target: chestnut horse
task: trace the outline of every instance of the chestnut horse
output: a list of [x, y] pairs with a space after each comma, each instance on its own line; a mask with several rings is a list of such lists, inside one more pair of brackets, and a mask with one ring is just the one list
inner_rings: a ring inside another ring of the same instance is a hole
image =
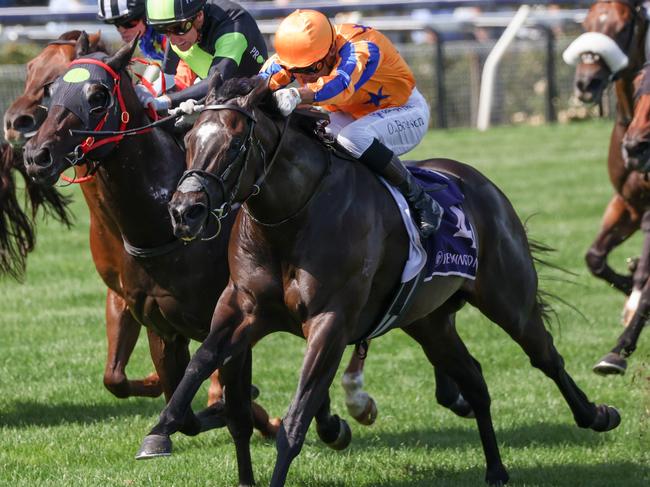
[[[599, 366], [603, 373], [624, 373], [626, 366], [626, 358], [630, 356], [636, 348], [640, 334], [645, 325], [650, 312], [650, 250], [650, 198], [645, 194], [640, 194], [641, 198], [636, 202], [636, 206], [644, 209], [641, 226], [644, 231], [645, 237], [642, 254], [634, 272], [634, 290], [632, 295], [636, 300], [636, 309], [625, 330], [619, 337], [616, 346], [600, 361]], [[635, 79], [635, 101], [633, 117], [623, 139], [623, 154], [626, 169], [633, 172], [636, 177], [642, 177], [646, 189], [650, 192], [650, 186], [647, 175], [650, 170], [650, 65], [647, 63]]]
[[[645, 239], [642, 260], [646, 261], [650, 256], [645, 255], [650, 249], [650, 215], [645, 216], [650, 204], [650, 184], [642, 174], [626, 166], [622, 150], [623, 138], [633, 116], [633, 86], [634, 76], [643, 65], [645, 58], [645, 45], [648, 27], [645, 10], [640, 1], [624, 0], [599, 0], [592, 5], [583, 24], [587, 32], [575, 40], [564, 54], [565, 61], [576, 65], [575, 86], [577, 97], [586, 102], [599, 102], [606, 86], [613, 80], [617, 99], [616, 121], [610, 139], [608, 162], [609, 178], [616, 192], [606, 207], [599, 233], [587, 252], [586, 261], [591, 272], [628, 296], [624, 311], [624, 324], [646, 319], [637, 306], [645, 284], [646, 271], [636, 266], [636, 270], [626, 276], [618, 273], [608, 265], [607, 258], [610, 252], [626, 240], [640, 228], [644, 231]], [[631, 353], [630, 349], [625, 348], [602, 357], [592, 369], [599, 374], [623, 374], [626, 368], [625, 357]]]
[[[398, 285], [410, 243], [397, 207], [381, 183], [365, 166], [342, 159], [301, 127], [280, 116], [272, 103], [266, 81], [256, 78], [228, 80], [217, 94], [212, 90], [192, 131], [186, 137], [190, 167], [170, 204], [178, 237], [193, 238], [200, 234], [211, 212], [238, 202], [244, 206], [236, 218], [229, 247], [230, 282], [217, 302], [209, 334], [192, 359], [179, 386], [139, 450], [139, 459], [170, 453], [172, 432], [201, 428], [191, 409], [191, 400], [202, 382], [218, 367], [226, 386], [225, 417], [236, 448], [240, 486], [254, 485], [250, 448], [252, 428], [249, 396], [253, 342], [270, 333], [284, 330], [308, 340], [297, 390], [276, 438], [277, 454], [271, 487], [284, 486], [291, 461], [300, 453], [310, 423], [315, 417], [321, 438], [337, 437], [343, 427], [339, 418], [330, 414], [329, 389], [346, 346], [364, 339], [382, 315]], [[455, 313], [468, 301], [501, 327], [524, 349], [531, 361], [556, 383], [580, 427], [606, 432], [619, 424], [621, 418], [615, 408], [590, 402], [564, 369], [563, 361], [543, 323], [543, 303], [537, 289], [537, 276], [524, 228], [507, 198], [494, 184], [470, 166], [445, 158], [420, 162], [420, 167], [438, 170], [456, 182], [465, 194], [463, 207], [478, 236], [478, 266], [476, 280], [453, 276], [434, 276], [416, 291], [413, 304], [396, 323], [422, 347], [429, 362], [454, 379], [475, 413], [487, 464], [486, 481], [495, 486], [509, 479], [501, 460], [490, 412], [490, 397], [478, 362], [469, 353], [455, 330]], [[181, 217], [188, 213], [193, 215], [191, 226]]]
[[[67, 226], [71, 226], [71, 217], [67, 208], [69, 199], [59, 193], [56, 189], [37, 184], [26, 175], [21, 151], [13, 149], [8, 143], [0, 143], [0, 275], [8, 275], [18, 280], [22, 279], [25, 270], [27, 254], [34, 249], [35, 241], [35, 218], [39, 209], [43, 208], [44, 214], [50, 214], [58, 221]], [[18, 200], [16, 183], [14, 177], [16, 170], [24, 177], [26, 194], [25, 202], [29, 207], [23, 209]]]

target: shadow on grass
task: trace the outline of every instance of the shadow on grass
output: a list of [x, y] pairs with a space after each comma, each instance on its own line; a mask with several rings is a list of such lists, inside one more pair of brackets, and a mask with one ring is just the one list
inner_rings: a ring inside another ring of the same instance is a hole
[[[469, 445], [480, 445], [480, 438], [474, 420], [468, 420], [468, 428], [457, 426], [439, 429], [414, 429], [399, 431], [386, 431], [378, 430], [373, 434], [371, 429], [361, 431], [362, 426], [352, 424], [353, 434], [352, 445], [359, 448], [376, 447], [397, 447], [401, 445], [414, 445], [433, 448], [448, 448], [452, 449]], [[511, 428], [504, 428], [496, 429], [497, 440], [501, 447], [523, 448], [534, 445], [551, 446], [559, 444], [578, 445], [592, 445], [600, 443], [607, 438], [606, 434], [598, 433], [569, 424], [555, 424], [541, 423], [532, 425], [522, 425]]]
[[[509, 467], [510, 480], [507, 485], [512, 487], [519, 486], [531, 487], [535, 486], [572, 487], [610, 487], [614, 485], [623, 485], [627, 487], [646, 487], [650, 481], [650, 468], [629, 462], [592, 465], [542, 465], [534, 467], [517, 468], [515, 464]], [[418, 468], [416, 473], [411, 474], [403, 469], [398, 469], [393, 473], [403, 479], [368, 482], [355, 484], [361, 487], [433, 487], [437, 486], [472, 487], [484, 485], [485, 469], [472, 468], [461, 471], [452, 471], [441, 468]], [[348, 487], [346, 481], [333, 481], [318, 482], [318, 487]], [[410, 476], [409, 480], [404, 480], [403, 476]], [[291, 471], [288, 478], [291, 479]]]
[[18, 401], [11, 403], [0, 411], [0, 427], [56, 426], [62, 424], [92, 424], [105, 421], [109, 418], [131, 417], [139, 415], [147, 417], [156, 418], [164, 406], [163, 399], [132, 398], [109, 403], [82, 404], [76, 403], [59, 403], [55, 404]]

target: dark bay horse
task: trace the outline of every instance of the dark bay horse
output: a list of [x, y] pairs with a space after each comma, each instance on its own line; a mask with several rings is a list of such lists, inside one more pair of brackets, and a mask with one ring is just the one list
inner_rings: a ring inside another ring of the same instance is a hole
[[[624, 311], [623, 320], [625, 325], [646, 318], [638, 309], [638, 304], [645, 282], [645, 271], [633, 265], [630, 274], [622, 275], [608, 265], [607, 258], [611, 251], [625, 241], [640, 228], [644, 231], [645, 239], [641, 260], [646, 261], [650, 256], [645, 255], [650, 249], [650, 214], [646, 215], [650, 205], [650, 184], [643, 175], [627, 166], [623, 154], [623, 138], [633, 116], [634, 77], [644, 63], [648, 22], [642, 2], [630, 0], [599, 0], [592, 5], [583, 24], [587, 32], [578, 38], [568, 49], [572, 54], [566, 60], [576, 64], [575, 89], [579, 98], [586, 102], [598, 103], [607, 84], [613, 82], [617, 100], [616, 118], [610, 140], [608, 160], [608, 173], [615, 193], [605, 209], [600, 231], [586, 254], [586, 262], [591, 272], [628, 296]], [[624, 373], [626, 366], [625, 357], [631, 350], [606, 355], [595, 364], [594, 371], [601, 374]]]
[[[157, 397], [163, 392], [157, 374], [153, 373], [144, 379], [129, 380], [125, 369], [138, 338], [141, 326], [128, 309], [124, 296], [124, 290], [121, 285], [125, 256], [118, 226], [101, 201], [96, 183], [91, 180], [79, 185], [90, 212], [90, 249], [97, 271], [107, 287], [106, 308], [105, 314], [108, 346], [108, 352], [103, 381], [107, 389], [117, 397], [123, 398], [134, 396]], [[98, 34], [87, 35], [79, 31], [71, 31], [63, 34], [44, 48], [42, 52], [28, 63], [24, 93], [14, 101], [4, 115], [5, 137], [19, 154], [22, 166], [22, 148], [40, 126], [48, 114], [44, 99], [51, 83], [66, 71], [70, 63], [80, 54], [107, 50]], [[83, 164], [74, 167], [76, 177], [82, 178], [87, 170]], [[151, 334], [152, 341], [158, 339]]]
[[[42, 208], [45, 214], [51, 215], [58, 221], [67, 226], [71, 226], [71, 216], [68, 211], [67, 206], [70, 200], [53, 188], [37, 184], [26, 175], [21, 152], [14, 149], [7, 143], [0, 143], [0, 276], [8, 275], [18, 280], [22, 279], [25, 270], [27, 254], [34, 249], [36, 239], [35, 230], [35, 221], [38, 211]], [[14, 176], [17, 171], [24, 177], [26, 196], [24, 209], [20, 204], [17, 192], [18, 190]]]
[[[228, 80], [217, 95], [212, 91], [193, 129], [186, 138], [191, 166], [170, 205], [177, 235], [187, 238], [197, 237], [211, 212], [237, 202], [244, 204], [235, 222], [229, 246], [230, 280], [215, 308], [210, 333], [194, 355], [177, 390], [139, 450], [138, 458], [167, 454], [171, 449], [170, 435], [182, 428], [201, 428], [191, 410], [191, 400], [201, 384], [215, 368], [220, 368], [227, 392], [225, 401], [226, 421], [235, 443], [240, 487], [254, 484], [249, 444], [252, 428], [249, 396], [253, 342], [270, 333], [284, 330], [308, 340], [297, 390], [277, 436], [277, 456], [271, 486], [284, 486], [291, 461], [300, 453], [311, 419], [316, 419], [319, 436], [336, 436], [341, 426], [338, 416], [331, 415], [328, 391], [347, 345], [364, 339], [380, 317], [396, 289], [408, 251], [408, 238], [395, 203], [377, 178], [361, 164], [341, 159], [310, 134], [282, 117], [268, 103], [271, 95], [263, 79]], [[397, 323], [421, 346], [429, 362], [454, 379], [474, 411], [487, 463], [486, 481], [495, 486], [507, 482], [508, 475], [502, 463], [491, 418], [489, 394], [478, 362], [469, 353], [455, 330], [455, 314], [467, 301], [500, 326], [523, 348], [532, 362], [557, 384], [578, 426], [604, 432], [618, 426], [621, 417], [613, 407], [591, 403], [564, 369], [563, 361], [543, 323], [543, 303], [538, 293], [537, 276], [524, 228], [507, 198], [493, 183], [471, 167], [445, 158], [421, 162], [421, 167], [436, 169], [456, 181], [465, 195], [464, 208], [478, 235], [478, 268], [476, 280], [435, 276], [420, 287], [409, 310]], [[188, 212], [193, 215], [191, 226], [181, 217]], [[197, 189], [189, 191], [189, 180]]]
[[[95, 181], [87, 180], [80, 186], [90, 213], [90, 249], [97, 271], [107, 287], [106, 310], [106, 321], [108, 352], [103, 381], [107, 389], [117, 397], [124, 398], [134, 396], [155, 397], [163, 393], [158, 376], [155, 372], [144, 379], [127, 379], [126, 367], [139, 335], [141, 326], [128, 307], [123, 286], [123, 274], [128, 267], [118, 224], [102, 202]], [[70, 63], [79, 55], [77, 42], [84, 34], [80, 31], [69, 31], [50, 44], [28, 64], [25, 92], [11, 104], [5, 115], [5, 136], [16, 149], [21, 148], [42, 123], [47, 113], [43, 98], [51, 83], [66, 71]], [[373, 424], [378, 411], [374, 400], [363, 388], [362, 362], [354, 354], [343, 379], [349, 413], [362, 424]], [[440, 391], [439, 402], [461, 416], [471, 414], [466, 403], [453, 390], [453, 384]], [[106, 51], [99, 34], [91, 34], [80, 50], [84, 53]], [[28, 188], [33, 199], [40, 195], [58, 194], [54, 189], [35, 184], [28, 177]], [[221, 391], [215, 375], [209, 390], [209, 404], [215, 404], [221, 397]], [[88, 169], [83, 165], [76, 165], [74, 169], [77, 178], [83, 178]], [[158, 341], [155, 332], [148, 330], [149, 340]], [[22, 152], [16, 152], [20, 158], [22, 171]]]

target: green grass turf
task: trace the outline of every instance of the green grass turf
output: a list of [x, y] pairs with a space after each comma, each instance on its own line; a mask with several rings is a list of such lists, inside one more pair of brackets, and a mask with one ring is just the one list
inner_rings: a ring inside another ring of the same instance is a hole
[[[565, 358], [567, 369], [592, 400], [618, 406], [624, 421], [614, 432], [599, 434], [577, 428], [564, 401], [550, 380], [530, 366], [524, 354], [505, 333], [468, 307], [459, 314], [458, 327], [470, 350], [481, 363], [491, 392], [494, 423], [503, 458], [514, 486], [650, 486], [650, 337], [646, 331], [624, 377], [599, 378], [589, 370], [596, 359], [610, 349], [622, 328], [618, 325], [623, 296], [589, 275], [582, 258], [598, 229], [603, 210], [612, 193], [604, 167], [611, 122], [592, 122], [567, 126], [499, 128], [484, 133], [468, 130], [430, 132], [413, 157], [446, 156], [473, 164], [495, 181], [509, 196], [522, 219], [534, 216], [527, 225], [531, 236], [556, 248], [552, 261], [578, 274], [573, 285], [553, 280], [556, 272], [542, 269], [543, 287], [576, 306], [587, 319], [561, 303], [555, 305], [561, 321], [552, 326], [556, 344]], [[39, 227], [38, 250], [30, 257], [25, 284], [0, 281], [0, 485], [123, 486], [236, 486], [236, 466], [233, 447], [224, 429], [192, 438], [174, 436], [174, 457], [137, 463], [132, 456], [163, 406], [163, 399], [116, 399], [103, 388], [102, 375], [106, 350], [103, 319], [104, 289], [94, 270], [87, 245], [88, 217], [81, 198], [76, 196], [77, 224], [70, 232], [49, 221]], [[484, 460], [474, 421], [459, 419], [435, 403], [433, 373], [420, 350], [399, 330], [374, 342], [367, 363], [366, 384], [379, 406], [378, 422], [368, 429], [351, 421], [354, 438], [350, 449], [336, 453], [320, 443], [312, 427], [300, 456], [293, 462], [287, 486], [378, 486], [389, 487], [482, 485], [484, 474]], [[296, 385], [304, 341], [281, 333], [261, 342], [254, 351], [254, 381], [262, 390], [260, 400], [274, 416], [284, 414]], [[251, 446], [258, 485], [268, 485], [275, 457], [274, 444], [255, 435]], [[152, 372], [144, 337], [136, 350], [128, 369], [131, 378]], [[612, 265], [623, 271], [626, 257], [638, 255], [641, 240], [638, 234], [610, 256]], [[333, 411], [345, 414], [339, 374], [332, 391]], [[205, 387], [195, 401], [198, 408], [206, 399]]]

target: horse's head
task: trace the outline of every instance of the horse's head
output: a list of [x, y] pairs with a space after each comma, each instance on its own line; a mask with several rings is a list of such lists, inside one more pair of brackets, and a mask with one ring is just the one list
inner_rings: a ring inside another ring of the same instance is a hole
[[583, 24], [586, 32], [577, 38], [566, 50], [563, 55], [565, 62], [576, 66], [574, 81], [575, 94], [582, 101], [588, 103], [598, 103], [608, 83], [628, 67], [638, 66], [643, 61], [645, 34], [648, 28], [645, 11], [639, 0], [596, 0], [589, 10]]
[[99, 33], [88, 36], [85, 32], [77, 31], [70, 31], [62, 35], [56, 40], [47, 45], [44, 50], [27, 64], [27, 74], [24, 92], [10, 106], [4, 114], [4, 137], [13, 147], [22, 147], [38, 128], [47, 115], [47, 109], [43, 100], [48, 97], [50, 84], [67, 69], [69, 63], [82, 52], [106, 51], [100, 39]]
[[126, 45], [112, 56], [102, 53], [88, 54], [77, 46], [80, 57], [71, 63], [65, 73], [50, 86], [50, 108], [40, 127], [25, 146], [25, 164], [29, 175], [33, 178], [52, 185], [64, 170], [81, 162], [87, 153], [92, 152], [93, 160], [103, 156], [115, 146], [107, 139], [96, 140], [91, 137], [73, 135], [72, 130], [98, 131], [124, 128], [130, 117], [126, 107], [140, 106], [135, 98], [130, 79], [123, 69], [128, 65], [137, 40], [130, 45]]
[[635, 101], [633, 118], [625, 133], [622, 142], [622, 151], [625, 164], [627, 169], [640, 171], [645, 173], [650, 172], [650, 64], [646, 64], [636, 77], [634, 82], [635, 86]]
[[186, 157], [188, 169], [181, 179], [169, 205], [175, 235], [179, 238], [191, 240], [201, 235], [211, 214], [220, 219], [226, 215], [233, 203], [243, 201], [260, 188], [254, 187], [265, 155], [255, 126], [261, 113], [255, 106], [269, 94], [268, 84], [260, 78], [241, 78], [226, 81], [217, 94], [214, 88], [210, 90], [206, 103], [193, 128], [186, 136]]

